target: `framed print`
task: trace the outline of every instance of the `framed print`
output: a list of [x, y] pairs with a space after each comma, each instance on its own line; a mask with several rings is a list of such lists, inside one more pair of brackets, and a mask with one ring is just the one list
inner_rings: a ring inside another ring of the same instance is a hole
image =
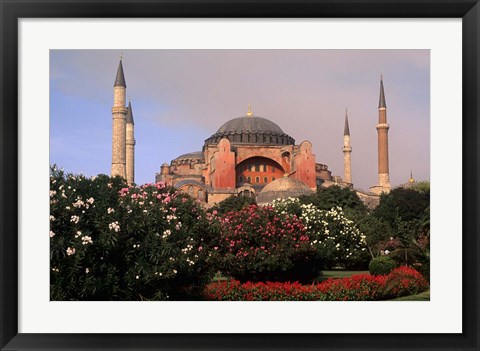
[[14, 2], [1, 0], [1, 103], [1, 348], [7, 350], [42, 349], [406, 349], [478, 350], [478, 89], [479, 5], [477, 1], [374, 2], [292, 1], [225, 2], [195, 1]]

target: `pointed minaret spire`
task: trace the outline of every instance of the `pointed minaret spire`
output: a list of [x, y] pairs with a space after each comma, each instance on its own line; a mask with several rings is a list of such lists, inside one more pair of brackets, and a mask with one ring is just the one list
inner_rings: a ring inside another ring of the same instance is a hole
[[129, 103], [127, 108], [126, 123], [134, 124], [133, 114], [131, 104], [130, 97], [129, 99]]
[[249, 117], [252, 117], [253, 115], [252, 111], [251, 110], [251, 106], [249, 103], [248, 107], [248, 111], [246, 115]]
[[383, 74], [381, 74], [380, 89], [379, 106], [379, 108], [386, 108], [385, 96], [384, 92], [383, 81]]
[[126, 84], [123, 69], [122, 60], [122, 56], [120, 56], [120, 59], [117, 71], [116, 80], [115, 78], [114, 86], [118, 86], [125, 87], [126, 89]]
[[344, 134], [344, 136], [350, 135], [348, 119], [347, 109], [346, 108], [345, 117]]

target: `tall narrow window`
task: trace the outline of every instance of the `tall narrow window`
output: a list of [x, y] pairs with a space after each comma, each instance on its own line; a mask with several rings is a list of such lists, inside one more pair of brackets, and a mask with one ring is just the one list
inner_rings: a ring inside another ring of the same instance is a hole
[[260, 178], [257, 176], [255, 180], [257, 182], [255, 183], [260, 183]]
[[268, 178], [266, 177], [264, 177], [264, 183], [267, 183], [268, 182]]
[[255, 165], [255, 171], [258, 172], [260, 171], [260, 165], [261, 164], [257, 163]]
[[247, 179], [249, 184], [250, 182], [251, 184], [251, 178], [249, 175]]

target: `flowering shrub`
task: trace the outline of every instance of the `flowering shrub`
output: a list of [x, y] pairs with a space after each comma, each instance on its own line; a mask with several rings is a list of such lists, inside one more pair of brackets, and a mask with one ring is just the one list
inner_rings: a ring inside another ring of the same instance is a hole
[[267, 281], [310, 280], [316, 277], [320, 271], [321, 267], [315, 247], [311, 245], [310, 239], [306, 234], [305, 227], [297, 216], [286, 213], [279, 213], [272, 207], [259, 207], [252, 205], [235, 212], [230, 212], [219, 218], [221, 230], [219, 252], [223, 257], [221, 271], [241, 281]]
[[330, 279], [322, 283], [317, 284], [303, 285], [297, 282], [293, 283], [282, 283], [278, 282], [256, 283], [249, 282], [242, 284], [238, 281], [227, 281], [211, 283], [205, 288], [205, 297], [210, 300], [233, 301], [348, 301], [368, 301], [389, 299], [419, 293], [428, 289], [428, 283], [420, 273], [409, 267], [401, 267], [394, 270], [389, 276], [373, 276], [366, 274], [355, 275], [348, 278], [336, 279]]
[[218, 235], [208, 224], [207, 216], [198, 203], [190, 197], [162, 183], [150, 184], [138, 187], [128, 186], [121, 177], [112, 178], [105, 176], [91, 177], [67, 175], [53, 168], [50, 179], [50, 198], [51, 300], [120, 300], [183, 299], [190, 298], [191, 293], [202, 289], [214, 274], [216, 253], [213, 249]]
[[366, 253], [366, 244], [365, 237], [354, 224], [354, 222], [345, 217], [341, 207], [336, 207], [329, 210], [323, 210], [319, 209], [312, 204], [301, 204], [298, 199], [290, 198], [276, 201], [272, 204], [276, 211], [282, 214], [288, 213], [297, 215], [305, 226], [307, 235], [311, 245], [322, 260], [324, 266], [333, 266], [337, 265], [350, 266], [363, 259]]

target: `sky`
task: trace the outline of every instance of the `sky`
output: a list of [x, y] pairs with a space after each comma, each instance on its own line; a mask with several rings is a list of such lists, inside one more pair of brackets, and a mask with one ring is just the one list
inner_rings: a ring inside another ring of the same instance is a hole
[[391, 186], [395, 187], [408, 181], [411, 170], [416, 181], [430, 180], [430, 54], [428, 50], [167, 50], [50, 50], [50, 162], [72, 173], [81, 173], [87, 175], [110, 174], [112, 121], [113, 86], [121, 54], [127, 88], [127, 105], [130, 97], [135, 123], [135, 183], [140, 184], [154, 182], [161, 165], [185, 153], [201, 150], [205, 140], [228, 120], [245, 115], [250, 103], [253, 114], [271, 120], [296, 140], [296, 145], [307, 139], [312, 143], [317, 163], [327, 164], [333, 175], [343, 176], [343, 136], [345, 113], [347, 108], [351, 138], [352, 179], [355, 188], [365, 190], [378, 183], [377, 131], [380, 76], [383, 75], [389, 129], [389, 161]]

